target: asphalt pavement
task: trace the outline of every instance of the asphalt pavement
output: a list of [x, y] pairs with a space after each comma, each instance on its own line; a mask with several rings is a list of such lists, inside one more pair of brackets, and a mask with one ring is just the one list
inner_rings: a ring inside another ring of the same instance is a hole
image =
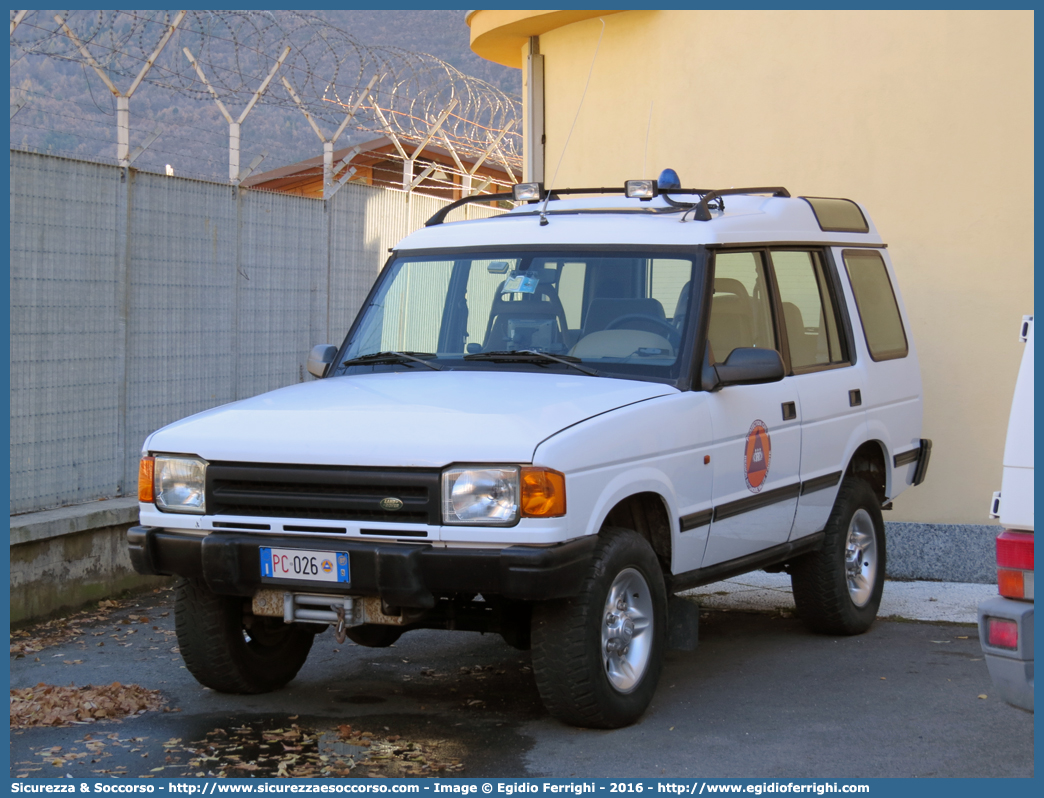
[[1033, 715], [1002, 703], [993, 690], [974, 627], [974, 606], [996, 588], [935, 583], [887, 583], [882, 615], [867, 634], [846, 638], [812, 635], [794, 617], [784, 576], [750, 574], [696, 591], [702, 608], [697, 650], [669, 653], [656, 697], [640, 723], [615, 731], [574, 730], [548, 717], [531, 676], [529, 653], [515, 650], [494, 635], [427, 631], [410, 632], [390, 648], [372, 649], [337, 643], [329, 631], [319, 636], [300, 675], [283, 690], [260, 696], [226, 696], [199, 686], [183, 666], [173, 631], [173, 593], [164, 589], [83, 613], [47, 627], [28, 628], [12, 638], [11, 687], [134, 684], [156, 691], [167, 707], [118, 721], [103, 720], [63, 727], [11, 729], [11, 777], [202, 776], [459, 776], [464, 777], [653, 776], [789, 778], [950, 777], [1028, 777], [1033, 775]]

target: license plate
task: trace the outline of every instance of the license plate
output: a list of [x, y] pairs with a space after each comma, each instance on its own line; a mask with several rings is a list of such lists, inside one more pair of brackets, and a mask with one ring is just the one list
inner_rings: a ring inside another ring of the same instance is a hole
[[348, 554], [344, 552], [303, 550], [260, 547], [261, 575], [264, 578], [289, 579], [341, 583], [350, 583]]

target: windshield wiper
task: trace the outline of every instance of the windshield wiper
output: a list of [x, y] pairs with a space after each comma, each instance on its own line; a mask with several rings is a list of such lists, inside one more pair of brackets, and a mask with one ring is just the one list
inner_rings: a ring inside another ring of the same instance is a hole
[[485, 360], [507, 362], [553, 362], [569, 366], [591, 376], [600, 376], [599, 372], [581, 365], [581, 359], [570, 355], [556, 356], [537, 350], [507, 350], [486, 352], [465, 355], [463, 359], [467, 361], [472, 360]]
[[432, 353], [385, 351], [368, 354], [344, 361], [341, 366], [389, 364], [394, 363], [406, 363], [415, 362], [433, 370], [442, 370], [442, 367], [428, 362], [421, 358], [434, 358], [438, 356]]

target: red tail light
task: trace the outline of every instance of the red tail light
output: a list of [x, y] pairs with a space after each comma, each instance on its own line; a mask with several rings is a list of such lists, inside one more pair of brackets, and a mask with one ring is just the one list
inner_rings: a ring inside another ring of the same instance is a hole
[[998, 586], [1000, 595], [1011, 599], [1033, 600], [1033, 558], [1034, 554], [1033, 533], [1004, 530], [996, 539], [996, 546], [998, 570]]
[[1004, 530], [996, 539], [997, 566], [1003, 568], [1032, 571], [1034, 567], [1033, 563], [1034, 553], [1033, 533]]
[[991, 617], [987, 617], [987, 638], [989, 645], [1014, 650], [1018, 648], [1018, 627], [1016, 621]]

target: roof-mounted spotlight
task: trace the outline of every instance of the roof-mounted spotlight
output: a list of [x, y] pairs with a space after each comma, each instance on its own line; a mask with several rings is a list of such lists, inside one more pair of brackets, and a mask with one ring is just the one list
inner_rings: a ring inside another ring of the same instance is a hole
[[638, 180], [629, 180], [625, 181], [625, 194], [627, 198], [637, 198], [644, 201], [648, 201], [655, 197], [658, 193], [656, 181], [649, 179], [642, 179]]
[[675, 189], [681, 189], [681, 184], [680, 179], [676, 171], [670, 168], [664, 168], [656, 181], [660, 190]]
[[516, 202], [533, 202], [538, 201], [542, 198], [543, 192], [543, 184], [539, 182], [532, 182], [528, 183], [521, 183], [515, 184], [512, 188], [513, 200]]

